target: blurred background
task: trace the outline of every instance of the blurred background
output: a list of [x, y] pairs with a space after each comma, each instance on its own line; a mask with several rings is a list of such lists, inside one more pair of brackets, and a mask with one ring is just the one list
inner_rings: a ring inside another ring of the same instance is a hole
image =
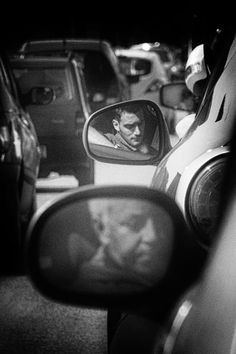
[[13, 51], [25, 40], [62, 37], [75, 37], [107, 39], [113, 46], [129, 46], [135, 43], [160, 41], [170, 45], [185, 46], [190, 40], [194, 46], [200, 42], [210, 39], [211, 35], [210, 29], [214, 30], [216, 26], [229, 23], [234, 11], [231, 12], [229, 7], [222, 9], [220, 5], [216, 7], [209, 4], [208, 8], [201, 2], [194, 4], [182, 2], [144, 2], [130, 3], [118, 1], [105, 4], [101, 2], [87, 2], [83, 1], [77, 2], [33, 2], [27, 3], [22, 1], [13, 5], [5, 2], [0, 27], [1, 37], [1, 46]]

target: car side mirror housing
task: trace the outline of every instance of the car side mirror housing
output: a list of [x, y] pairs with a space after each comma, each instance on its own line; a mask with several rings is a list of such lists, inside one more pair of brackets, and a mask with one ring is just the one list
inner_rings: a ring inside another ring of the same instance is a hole
[[186, 86], [185, 82], [172, 82], [174, 83], [170, 83], [162, 85], [160, 89], [160, 101], [163, 106], [174, 109], [175, 110], [179, 110], [189, 112], [195, 112], [196, 106], [196, 100], [194, 96], [190, 90]]
[[85, 123], [83, 131], [83, 143], [88, 156], [98, 161], [120, 164], [133, 165], [157, 165], [166, 154], [170, 151], [171, 147], [169, 132], [165, 120], [159, 107], [154, 102], [146, 100], [130, 100], [114, 104], [101, 109], [93, 113]]
[[160, 302], [160, 312], [176, 299], [176, 295], [184, 289], [199, 271], [201, 263], [200, 248], [188, 229], [181, 212], [173, 200], [162, 192], [141, 186], [91, 186], [80, 187], [77, 191], [69, 192], [55, 200], [51, 204], [39, 209], [32, 219], [28, 229], [25, 247], [26, 272], [34, 285], [43, 295], [59, 302], [69, 304], [100, 308], [116, 307], [125, 310], [133, 310], [150, 308]]

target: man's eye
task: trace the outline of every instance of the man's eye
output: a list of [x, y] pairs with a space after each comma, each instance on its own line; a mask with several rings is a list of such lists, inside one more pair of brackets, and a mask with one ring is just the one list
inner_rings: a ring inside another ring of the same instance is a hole
[[104, 229], [104, 225], [101, 220], [97, 219], [94, 219], [93, 222], [94, 222], [94, 226], [97, 231], [102, 232]]
[[122, 226], [126, 227], [132, 230], [137, 232], [144, 227], [144, 226], [146, 222], [146, 218], [145, 220], [141, 217], [134, 217], [136, 218], [131, 218], [130, 220], [123, 223], [122, 222]]

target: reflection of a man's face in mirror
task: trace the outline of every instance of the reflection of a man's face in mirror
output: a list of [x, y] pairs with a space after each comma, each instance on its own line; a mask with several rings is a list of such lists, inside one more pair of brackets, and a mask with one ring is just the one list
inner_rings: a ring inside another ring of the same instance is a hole
[[115, 264], [125, 272], [142, 277], [147, 282], [159, 277], [166, 268], [166, 263], [168, 262], [170, 253], [170, 240], [166, 224], [168, 225], [167, 215], [160, 209], [158, 216], [164, 216], [155, 223], [155, 206], [153, 211], [153, 206], [149, 202], [129, 200], [112, 202], [104, 208], [103, 212], [99, 217], [98, 231], [100, 240], [105, 250], [105, 255], [112, 259], [113, 264]]
[[131, 112], [124, 110], [122, 110], [116, 117], [113, 121], [113, 125], [116, 131], [125, 141], [129, 146], [135, 150], [139, 148], [139, 147], [143, 142], [145, 123], [142, 110], [138, 110], [135, 112]]

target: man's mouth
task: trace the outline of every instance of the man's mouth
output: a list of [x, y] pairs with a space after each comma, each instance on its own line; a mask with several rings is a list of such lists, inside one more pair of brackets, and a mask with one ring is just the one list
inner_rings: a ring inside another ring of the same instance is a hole
[[136, 137], [132, 139], [134, 143], [135, 142], [140, 143], [142, 139], [140, 138], [142, 137]]

